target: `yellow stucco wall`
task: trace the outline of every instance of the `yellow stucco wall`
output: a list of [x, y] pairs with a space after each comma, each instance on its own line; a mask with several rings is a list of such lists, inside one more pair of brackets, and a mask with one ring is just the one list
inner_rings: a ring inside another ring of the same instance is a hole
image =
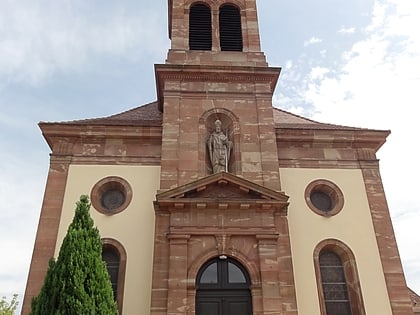
[[[320, 315], [313, 259], [314, 248], [323, 240], [332, 238], [340, 240], [350, 248], [355, 255], [366, 313], [371, 314], [392, 315], [391, 311], [365, 190], [361, 170], [308, 169], [280, 169], [282, 189], [290, 198], [288, 217], [299, 315]], [[123, 310], [123, 314], [149, 314], [150, 304], [154, 226], [154, 211], [152, 202], [159, 187], [160, 167], [148, 166], [115, 166], [71, 165], [70, 169], [66, 189], [56, 251], [57, 256], [63, 238], [74, 215], [75, 203], [82, 194], [90, 194], [92, 187], [100, 180], [109, 176], [120, 176], [129, 182], [133, 191], [133, 198], [128, 208], [119, 214], [107, 217], [91, 208], [91, 215], [102, 237], [117, 239], [127, 251], [127, 262]], [[318, 215], [311, 211], [305, 202], [304, 193], [306, 186], [315, 179], [326, 179], [335, 183], [343, 192], [345, 201], [343, 210], [335, 216], [327, 218]]]
[[[318, 297], [313, 258], [314, 249], [320, 242], [326, 239], [338, 239], [347, 245], [355, 255], [366, 314], [379, 314], [383, 315], [392, 314], [389, 301], [384, 277], [366, 194], [362, 175], [360, 170], [311, 169], [280, 169], [282, 189], [290, 198], [288, 217], [290, 230], [292, 255], [299, 315], [315, 315], [320, 314]], [[316, 214], [307, 206], [304, 195], [306, 186], [316, 179], [326, 179], [336, 184], [344, 194], [344, 207], [341, 212], [332, 217], [328, 218]]]
[[93, 186], [100, 180], [109, 176], [119, 176], [128, 181], [133, 191], [133, 198], [127, 209], [113, 216], [107, 216], [100, 213], [92, 207], [90, 212], [93, 219], [100, 232], [101, 238], [112, 238], [118, 241], [124, 246], [127, 256], [126, 274], [124, 296], [123, 314], [148, 314], [150, 310], [150, 300], [154, 234], [154, 214], [153, 201], [159, 187], [160, 167], [148, 166], [94, 166], [70, 165], [64, 200], [62, 218], [60, 224], [56, 252], [56, 257], [68, 227], [74, 216], [75, 204], [79, 199], [80, 195], [85, 194], [89, 195]]

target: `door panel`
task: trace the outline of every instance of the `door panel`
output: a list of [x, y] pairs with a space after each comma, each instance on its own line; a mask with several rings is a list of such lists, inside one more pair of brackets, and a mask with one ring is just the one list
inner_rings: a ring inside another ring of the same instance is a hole
[[[238, 296], [220, 295], [215, 292], [201, 292], [197, 296], [196, 306], [197, 310], [197, 315], [252, 315], [251, 298], [250, 296]], [[230, 292], [231, 294], [234, 292]]]
[[222, 302], [220, 298], [217, 298], [214, 297], [210, 298], [201, 298], [201, 299], [197, 301], [197, 315], [223, 315], [222, 308]]
[[240, 299], [231, 298], [227, 298], [223, 300], [224, 309], [224, 313], [223, 315], [235, 315], [251, 315], [251, 304], [249, 299], [244, 298]]

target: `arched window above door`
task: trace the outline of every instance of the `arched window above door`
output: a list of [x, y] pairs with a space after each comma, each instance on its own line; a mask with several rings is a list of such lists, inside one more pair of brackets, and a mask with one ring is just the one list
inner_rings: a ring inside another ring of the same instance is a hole
[[196, 281], [197, 285], [196, 300], [196, 315], [252, 315], [252, 301], [250, 287], [250, 279], [248, 273], [240, 263], [233, 259], [223, 256], [213, 259], [203, 265], [198, 273]]
[[206, 264], [202, 269], [199, 274], [198, 280], [197, 282], [199, 286], [204, 286], [213, 285], [223, 287], [223, 288], [231, 286], [244, 285], [249, 285], [249, 278], [246, 271], [239, 263], [231, 259], [222, 259], [218, 258], [211, 261]]

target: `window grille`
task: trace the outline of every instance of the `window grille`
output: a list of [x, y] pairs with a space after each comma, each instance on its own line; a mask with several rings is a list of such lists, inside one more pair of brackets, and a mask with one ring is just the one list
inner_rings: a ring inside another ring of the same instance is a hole
[[320, 253], [319, 262], [321, 274], [321, 278], [327, 315], [352, 315], [348, 291], [347, 290], [347, 284], [343, 265], [340, 257], [336, 253], [329, 251], [324, 251]]

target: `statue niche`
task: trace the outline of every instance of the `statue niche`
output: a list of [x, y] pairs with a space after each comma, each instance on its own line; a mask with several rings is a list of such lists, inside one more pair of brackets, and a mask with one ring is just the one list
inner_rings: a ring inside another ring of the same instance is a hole
[[229, 141], [228, 137], [223, 132], [222, 126], [222, 122], [217, 119], [214, 123], [214, 131], [211, 133], [207, 142], [208, 153], [213, 173], [217, 173], [223, 171], [228, 172], [229, 161], [230, 159], [232, 147], [232, 141]]

